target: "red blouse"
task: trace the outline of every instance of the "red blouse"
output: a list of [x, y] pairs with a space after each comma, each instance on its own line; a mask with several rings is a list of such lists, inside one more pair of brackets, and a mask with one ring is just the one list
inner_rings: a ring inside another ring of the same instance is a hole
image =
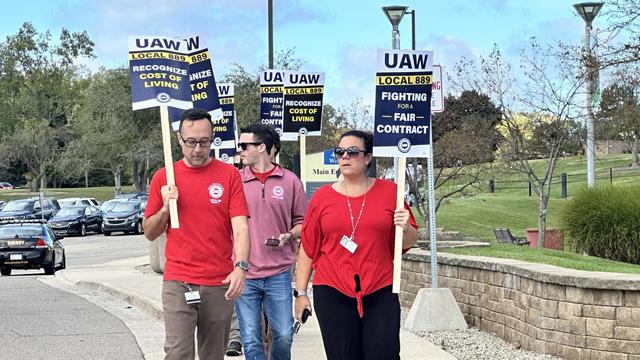
[[[396, 183], [387, 180], [377, 179], [368, 191], [362, 215], [354, 235], [354, 241], [358, 246], [353, 254], [340, 244], [343, 235], [350, 236], [352, 232], [352, 227], [346, 195], [341, 194], [328, 185], [319, 188], [312, 197], [302, 228], [301, 239], [305, 252], [312, 260], [312, 266], [315, 271], [313, 285], [328, 285], [346, 295], [357, 299], [359, 314], [363, 316], [362, 297], [393, 283], [393, 257], [395, 230], [393, 222], [396, 200]], [[365, 194], [355, 197], [349, 197], [355, 223], [365, 198]], [[413, 215], [410, 211], [410, 223], [415, 229], [419, 228]], [[356, 291], [356, 278], [360, 280], [360, 291]], [[407, 202], [404, 208], [409, 209]]]

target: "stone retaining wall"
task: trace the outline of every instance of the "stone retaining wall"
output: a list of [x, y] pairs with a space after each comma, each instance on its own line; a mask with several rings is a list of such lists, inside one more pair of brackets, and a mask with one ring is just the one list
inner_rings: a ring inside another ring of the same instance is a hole
[[[548, 265], [534, 264], [513, 260], [457, 255], [438, 253], [438, 286], [450, 288], [468, 324], [494, 334], [515, 345], [539, 353], [551, 354], [569, 359], [585, 359], [640, 360], [640, 275], [635, 275], [571, 270]], [[401, 293], [400, 300], [403, 307], [410, 308], [419, 289], [431, 286], [429, 251], [414, 249], [403, 256]]]

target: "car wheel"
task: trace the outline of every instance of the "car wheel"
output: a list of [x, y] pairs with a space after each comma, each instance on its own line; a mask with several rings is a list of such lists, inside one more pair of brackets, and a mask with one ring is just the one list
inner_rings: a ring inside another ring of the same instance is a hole
[[64, 250], [63, 251], [62, 256], [62, 260], [59, 269], [61, 270], [66, 269], [66, 254]]
[[45, 273], [45, 275], [54, 275], [56, 270], [55, 265], [55, 255], [52, 255], [51, 262], [50, 264], [43, 266]]
[[112, 233], [108, 231], [104, 231], [103, 229], [103, 234], [106, 236], [110, 236], [111, 234]]
[[83, 224], [81, 224], [81, 229], [80, 233], [82, 237], [86, 236], [86, 226], [83, 222]]
[[142, 225], [142, 221], [138, 222], [136, 228], [136, 232], [134, 233], [139, 234], [143, 234], [144, 232]]
[[0, 269], [0, 274], [3, 276], [10, 276], [12, 271], [12, 269], [8, 268], [4, 268], [6, 269]]

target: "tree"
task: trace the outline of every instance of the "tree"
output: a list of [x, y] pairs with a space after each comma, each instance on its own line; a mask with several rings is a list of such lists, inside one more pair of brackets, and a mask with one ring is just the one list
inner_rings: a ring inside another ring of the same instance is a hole
[[66, 152], [66, 158], [72, 169], [86, 169], [83, 165], [87, 159], [92, 159], [96, 167], [106, 167], [113, 173], [116, 195], [121, 191], [121, 178], [124, 167], [129, 159], [132, 148], [138, 149], [140, 145], [148, 136], [139, 134], [133, 120], [134, 116], [131, 106], [128, 70], [123, 68], [109, 70], [102, 70], [91, 77], [90, 84], [84, 92], [71, 118], [70, 125], [74, 132], [78, 137], [70, 143]]
[[[29, 23], [24, 23], [15, 35], [9, 36], [0, 46], [0, 105], [3, 109], [3, 117], [0, 121], [0, 128], [3, 134], [11, 134], [15, 131], [16, 135], [26, 139], [33, 138], [39, 142], [41, 137], [46, 138], [42, 142], [47, 149], [43, 153], [30, 151], [11, 155], [13, 162], [26, 164], [32, 177], [31, 186], [32, 190], [37, 190], [40, 185], [36, 179], [46, 184], [45, 170], [52, 164], [64, 145], [64, 137], [60, 137], [61, 132], [57, 130], [65, 125], [83, 83], [80, 78], [75, 62], [79, 59], [93, 56], [93, 45], [86, 32], [73, 33], [63, 28], [55, 44], [49, 32], [40, 33]], [[12, 141], [5, 135], [4, 146], [11, 146]]]
[[632, 164], [636, 167], [640, 166], [638, 151], [640, 143], [640, 81], [631, 81], [628, 79], [612, 84], [605, 89], [602, 94], [602, 100], [600, 106], [600, 110], [597, 114], [599, 129], [602, 133], [607, 134], [610, 139], [619, 139], [627, 142], [630, 146], [632, 154]]
[[[432, 117], [433, 139], [434, 185], [437, 201], [435, 205], [436, 212], [447, 198], [458, 195], [472, 195], [483, 174], [487, 163], [493, 161], [496, 148], [501, 138], [501, 134], [496, 130], [496, 126], [499, 122], [499, 111], [489, 97], [474, 90], [465, 90], [457, 97], [449, 94], [446, 99], [446, 109], [441, 113], [436, 114]], [[412, 159], [408, 168], [406, 179], [414, 199], [424, 199], [419, 190], [419, 184], [426, 180], [427, 159]], [[422, 201], [417, 201], [417, 209], [420, 214], [426, 213]]]
[[48, 167], [53, 165], [58, 155], [60, 144], [66, 140], [69, 135], [66, 129], [62, 128], [53, 128], [41, 121], [32, 120], [24, 122], [22, 127], [18, 128], [12, 135], [7, 135], [3, 137], [0, 147], [0, 153], [2, 153], [5, 162], [19, 162], [25, 166], [28, 172], [28, 184], [31, 191], [37, 191]]
[[[582, 76], [576, 77], [580, 66], [579, 59], [569, 57], [563, 47], [551, 45], [542, 46], [533, 38], [529, 47], [521, 52], [521, 72], [517, 77], [510, 63], [505, 62], [496, 45], [488, 57], [480, 57], [479, 64], [466, 59], [457, 64], [454, 85], [461, 89], [472, 89], [487, 94], [499, 106], [506, 135], [506, 141], [500, 146], [508, 167], [527, 175], [538, 198], [538, 247], [543, 246], [547, 219], [547, 210], [554, 170], [567, 136], [565, 130], [580, 114], [580, 104], [579, 90], [583, 84]], [[526, 124], [536, 127], [544, 123], [548, 124], [549, 136], [544, 144], [545, 150], [544, 166], [539, 171], [533, 168], [528, 160], [541, 156], [527, 139], [525, 135], [527, 130], [517, 118], [525, 113], [530, 119]]]

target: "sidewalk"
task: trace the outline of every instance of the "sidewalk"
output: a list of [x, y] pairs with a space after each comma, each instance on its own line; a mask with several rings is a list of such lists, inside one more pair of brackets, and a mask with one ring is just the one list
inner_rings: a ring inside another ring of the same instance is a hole
[[[57, 272], [56, 276], [68, 281], [78, 286], [107, 293], [141, 309], [156, 318], [163, 319], [161, 295], [162, 278], [136, 270], [137, 266], [149, 263], [149, 258], [146, 256], [111, 262], [98, 266], [75, 269], [68, 269]], [[294, 341], [292, 349], [292, 359], [319, 360], [325, 359], [319, 326], [316, 317], [312, 316], [301, 328], [298, 334], [294, 336]], [[455, 358], [429, 342], [409, 332], [401, 329], [401, 356], [402, 360], [434, 359], [451, 360]], [[144, 354], [147, 360], [161, 359], [157, 351], [152, 354]], [[244, 359], [244, 357], [228, 357], [228, 359]]]

